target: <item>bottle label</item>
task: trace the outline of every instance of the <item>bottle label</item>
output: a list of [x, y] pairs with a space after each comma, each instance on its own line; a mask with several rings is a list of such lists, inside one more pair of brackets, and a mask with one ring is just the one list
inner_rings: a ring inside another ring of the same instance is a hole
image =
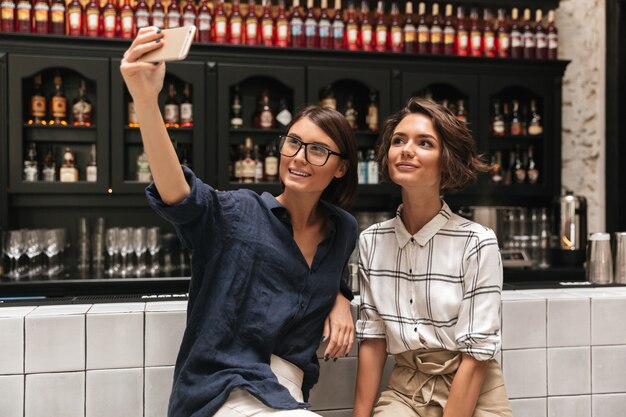
[[367, 182], [367, 172], [368, 170], [367, 163], [363, 161], [359, 161], [361, 162], [358, 162], [358, 184], [366, 184]]
[[179, 123], [180, 118], [179, 107], [178, 105], [174, 104], [166, 104], [164, 110], [164, 116], [165, 122], [171, 124], [175, 124]]
[[65, 97], [61, 97], [53, 96], [52, 99], [52, 116], [56, 118], [65, 118], [67, 110], [67, 102]]
[[64, 22], [65, 18], [65, 7], [61, 4], [56, 3], [50, 8], [51, 14], [51, 21], [54, 23], [60, 23]]
[[173, 11], [168, 13], [167, 20], [167, 27], [170, 28], [175, 28], [180, 26], [180, 15], [177, 11]]
[[136, 12], [136, 24], [138, 29], [141, 28], [149, 26], [149, 14], [147, 10], [140, 10]]
[[472, 31], [471, 34], [471, 48], [476, 51], [480, 50], [482, 41], [482, 36], [480, 32], [476, 31]]
[[25, 161], [24, 164], [24, 181], [29, 182], [36, 182], [38, 174], [37, 163], [32, 161]]
[[12, 1], [6, 1], [6, 0], [1, 3], [0, 2], [1, 14], [1, 19], [4, 20], [8, 20], [12, 21], [14, 19], [15, 9], [15, 3]]
[[86, 181], [89, 182], [96, 182], [97, 180], [97, 167], [95, 166], [88, 166], [86, 169]]
[[527, 173], [528, 177], [529, 183], [534, 184], [536, 184], [538, 180], [539, 174], [538, 170], [534, 169], [529, 169]]
[[46, 22], [48, 21], [48, 17], [49, 7], [47, 3], [43, 3], [40, 2], [36, 3], [34, 8], [35, 12], [35, 21], [40, 22]]
[[330, 27], [330, 22], [325, 20], [319, 23], [319, 36], [322, 38], [326, 38], [330, 37], [331, 33]]
[[33, 117], [44, 118], [46, 114], [45, 115], [46, 109], [46, 104], [45, 97], [41, 96], [34, 96], [31, 100], [31, 112]]
[[302, 35], [303, 24], [301, 20], [297, 20], [299, 21], [292, 21], [291, 24], [291, 32], [292, 36], [298, 36]]
[[74, 167], [61, 167], [60, 172], [60, 182], [77, 182], [78, 180], [78, 173], [76, 168]]
[[91, 104], [82, 100], [75, 103], [72, 108], [73, 115], [74, 121], [82, 123], [90, 121], [90, 116], [92, 109]]
[[288, 36], [288, 26], [287, 22], [282, 22], [284, 23], [278, 23], [277, 26], [277, 36], [278, 40], [285, 41], [287, 40]]
[[211, 29], [211, 19], [210, 15], [209, 15], [203, 14], [205, 15], [200, 15], [198, 18], [198, 29], [201, 31], [207, 31]]
[[162, 29], [164, 28], [164, 20], [165, 14], [161, 11], [153, 11], [152, 16], [152, 25]]
[[256, 163], [252, 158], [247, 158], [242, 161], [242, 167], [241, 169], [244, 182], [248, 183], [253, 182], [256, 174]]
[[518, 48], [522, 46], [522, 40], [521, 33], [518, 31], [512, 31], [510, 37], [511, 43], [511, 47], [514, 48]]
[[494, 121], [492, 125], [493, 133], [497, 135], [504, 135], [505, 133], [505, 126], [504, 121]]
[[336, 39], [342, 39], [344, 36], [344, 27], [343, 23], [339, 22], [335, 22], [333, 25], [333, 37]]
[[381, 25], [376, 30], [376, 42], [378, 46], [385, 46], [387, 41], [387, 28]]
[[263, 21], [262, 27], [262, 31], [263, 39], [266, 40], [272, 40], [273, 36], [273, 22], [269, 19], [267, 19]]
[[521, 123], [517, 122], [512, 122], [510, 127], [511, 135], [521, 135], [522, 133], [522, 127]]
[[356, 25], [349, 25], [347, 29], [347, 38], [348, 42], [350, 45], [354, 45], [357, 43], [358, 35], [358, 29]]
[[273, 114], [269, 111], [266, 110], [261, 113], [260, 118], [260, 127], [263, 128], [271, 128], [273, 119], [272, 115]]
[[180, 106], [180, 113], [181, 122], [184, 123], [189, 123], [193, 121], [193, 107], [192, 103], [182, 103]]
[[232, 118], [231, 119], [231, 127], [234, 128], [238, 128], [242, 126], [243, 126], [243, 119], [239, 117], [234, 117]]
[[420, 25], [417, 30], [417, 35], [418, 43], [424, 44], [428, 43], [429, 39], [429, 31], [428, 27], [424, 25]]
[[527, 48], [534, 48], [535, 46], [535, 37], [533, 33], [531, 32], [526, 32], [523, 37], [524, 43], [524, 47]]
[[505, 33], [500, 33], [498, 38], [499, 46], [499, 50], [501, 51], [505, 51], [509, 49], [509, 35]]
[[372, 27], [369, 25], [367, 25], [362, 27], [361, 32], [362, 40], [363, 44], [370, 44], [372, 40]]
[[250, 19], [247, 24], [246, 27], [246, 35], [248, 39], [256, 39], [257, 35], [257, 24], [256, 19]]
[[379, 130], [378, 114], [378, 110], [376, 106], [370, 106], [368, 110], [367, 120], [367, 124], [370, 130], [375, 132]]
[[277, 121], [284, 126], [288, 126], [292, 119], [292, 116], [288, 109], [284, 109], [280, 112], [279, 112], [276, 118]]
[[242, 24], [241, 19], [231, 20], [231, 38], [240, 38], [242, 31], [241, 32]]
[[541, 33], [536, 35], [536, 46], [538, 49], [542, 49], [547, 47], [547, 39], [545, 34]]
[[305, 23], [305, 36], [308, 37], [315, 37], [317, 33], [317, 23], [313, 20], [308, 19]]
[[53, 182], [55, 181], [56, 169], [54, 163], [53, 163], [43, 167], [42, 172], [42, 180], [48, 182]]
[[125, 34], [132, 34], [133, 18], [132, 12], [124, 12], [124, 13], [121, 18], [121, 23], [122, 29]]
[[548, 40], [548, 48], [551, 49], [557, 49], [558, 47], [558, 38], [557, 34], [553, 33], [550, 33], [547, 38]]
[[278, 158], [274, 156], [269, 156], [265, 158], [265, 173], [266, 177], [273, 177], [277, 175], [278, 173]]
[[114, 11], [110, 12], [106, 11], [104, 15], [104, 30], [108, 32], [113, 32], [115, 29], [115, 24], [116, 16]]
[[453, 45], [455, 40], [456, 31], [451, 27], [446, 27], [444, 31], [444, 44], [447, 45]]
[[486, 32], [484, 36], [485, 46], [485, 50], [487, 51], [491, 51], [496, 48], [495, 47], [495, 40], [494, 33], [492, 32]]
[[525, 181], [526, 177], [526, 171], [523, 169], [516, 169], [515, 172], [515, 179], [517, 183], [522, 183]]
[[27, 24], [30, 24], [30, 20], [31, 16], [30, 17], [31, 9], [32, 11], [30, 2], [20, 2], [17, 6], [17, 19], [20, 21], [25, 21], [29, 23]]
[[391, 32], [391, 41], [393, 46], [398, 47], [402, 45], [403, 38], [403, 34], [402, 30], [398, 27], [397, 28], [393, 28]]
[[226, 36], [227, 26], [227, 24], [226, 19], [222, 17], [218, 17], [215, 24], [216, 26], [216, 37], [222, 37]]
[[406, 25], [404, 29], [404, 42], [407, 43], [412, 43], [415, 41], [416, 37], [416, 28], [412, 25]]
[[378, 184], [379, 180], [379, 176], [378, 165], [376, 161], [368, 161], [367, 164], [367, 183], [370, 184]]
[[263, 179], [264, 170], [263, 168], [263, 164], [261, 161], [257, 161], [255, 167], [255, 182], [261, 182]]
[[186, 11], [183, 15], [183, 26], [190, 26], [195, 25], [196, 17], [196, 16], [193, 12], [189, 11]]
[[458, 37], [457, 35], [459, 49], [463, 50], [467, 49], [469, 43], [469, 39], [468, 32], [464, 30], [458, 32]]
[[88, 30], [93, 31], [97, 31], [98, 29], [99, 11], [97, 10], [89, 10], [87, 13], [87, 26]]

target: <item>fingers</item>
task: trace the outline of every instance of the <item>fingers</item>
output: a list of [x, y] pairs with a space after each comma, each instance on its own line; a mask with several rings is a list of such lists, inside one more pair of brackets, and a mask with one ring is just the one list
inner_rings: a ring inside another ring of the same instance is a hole
[[151, 51], [161, 48], [165, 44], [161, 40], [161, 38], [157, 38], [156, 40], [146, 43], [137, 46], [128, 50], [128, 54], [124, 58], [127, 62], [132, 63], [138, 62], [143, 55]]
[[123, 61], [134, 63], [144, 54], [148, 52], [162, 47], [164, 43], [161, 40], [164, 35], [162, 31], [154, 26], [149, 28], [142, 28], [129, 48], [124, 54]]
[[323, 332], [321, 342], [322, 343], [329, 338], [330, 334], [330, 319], [327, 317], [324, 322]]
[[154, 26], [150, 26], [148, 27], [144, 27], [139, 30], [129, 49], [129, 50], [141, 44], [155, 40], [163, 36], [162, 30]]

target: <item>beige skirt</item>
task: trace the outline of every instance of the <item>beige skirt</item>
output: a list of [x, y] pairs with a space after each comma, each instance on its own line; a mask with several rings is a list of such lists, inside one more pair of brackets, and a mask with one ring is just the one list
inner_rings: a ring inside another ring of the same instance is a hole
[[[461, 353], [438, 349], [409, 351], [395, 356], [396, 363], [391, 375], [387, 389], [382, 393], [374, 411], [374, 416], [381, 417], [401, 417], [408, 416], [431, 417], [438, 417], [442, 416], [449, 394], [453, 379], [461, 362]], [[501, 368], [498, 362], [490, 359], [487, 364], [484, 381], [474, 412], [473, 417], [512, 417], [512, 413], [505, 388]]]

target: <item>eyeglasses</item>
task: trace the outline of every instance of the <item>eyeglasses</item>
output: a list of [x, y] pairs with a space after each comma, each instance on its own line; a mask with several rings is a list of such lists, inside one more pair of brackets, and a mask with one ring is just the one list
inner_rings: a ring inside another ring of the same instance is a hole
[[347, 158], [345, 154], [335, 152], [325, 147], [325, 146], [314, 143], [306, 143], [294, 137], [288, 136], [279, 136], [280, 141], [278, 149], [280, 154], [287, 157], [292, 157], [296, 155], [304, 145], [305, 149], [305, 158], [308, 163], [315, 166], [322, 166], [326, 164], [331, 155], [335, 155], [343, 159]]

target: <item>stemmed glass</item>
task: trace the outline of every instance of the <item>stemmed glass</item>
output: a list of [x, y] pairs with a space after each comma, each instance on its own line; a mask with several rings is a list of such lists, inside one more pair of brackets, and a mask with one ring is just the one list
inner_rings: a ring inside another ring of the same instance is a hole
[[17, 265], [20, 257], [25, 253], [26, 249], [23, 230], [14, 230], [12, 231], [8, 231], [6, 235], [5, 251], [11, 262], [10, 270], [7, 276], [14, 278], [20, 278], [20, 273]]
[[149, 271], [151, 275], [157, 275], [160, 269], [159, 260], [159, 253], [161, 246], [160, 231], [160, 227], [152, 227], [147, 230], [146, 244], [151, 258], [151, 265]]
[[44, 233], [44, 241], [43, 245], [44, 251], [48, 259], [48, 266], [47, 275], [55, 275], [61, 271], [61, 267], [59, 261], [60, 254], [63, 249], [65, 242], [65, 238], [63, 229], [47, 229]]
[[128, 264], [128, 255], [133, 252], [132, 245], [132, 228], [120, 228], [118, 236], [119, 248], [122, 259], [122, 266], [119, 274], [123, 277], [127, 276], [132, 269], [132, 261], [130, 267]]
[[41, 268], [40, 265], [37, 265], [36, 258], [42, 253], [44, 241], [43, 236], [43, 230], [39, 229], [32, 230], [26, 230], [24, 233], [26, 250], [26, 254], [29, 259], [29, 275], [33, 276], [39, 273]]
[[145, 263], [146, 243], [146, 227], [139, 227], [134, 229], [133, 230], [133, 236], [132, 243], [133, 249], [137, 258], [137, 266], [134, 273], [138, 276], [142, 276], [145, 272], [147, 268]]
[[105, 242], [106, 250], [109, 256], [109, 267], [106, 272], [107, 275], [112, 276], [120, 271], [120, 265], [118, 256], [120, 252], [119, 235], [120, 229], [117, 227], [106, 229], [106, 233]]

